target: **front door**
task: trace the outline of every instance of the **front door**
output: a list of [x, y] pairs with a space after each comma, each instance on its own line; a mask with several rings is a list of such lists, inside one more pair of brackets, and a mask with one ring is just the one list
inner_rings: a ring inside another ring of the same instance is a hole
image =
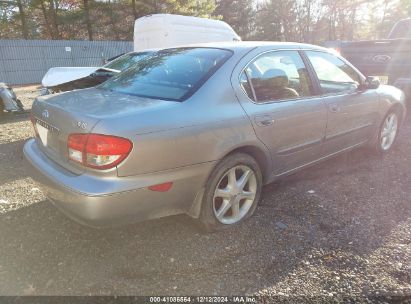
[[[307, 69], [298, 50], [285, 50], [283, 51], [270, 51], [262, 53], [249, 62], [240, 74], [240, 81], [233, 76], [233, 82], [238, 81], [237, 96], [250, 119], [258, 137], [270, 150], [275, 170], [274, 174], [279, 175], [283, 174], [315, 161], [321, 157], [322, 142], [325, 135], [327, 116], [327, 109], [322, 99], [315, 96], [313, 86]], [[235, 89], [237, 84], [233, 83]]]
[[375, 90], [371, 90], [363, 91], [359, 90], [359, 86], [362, 81], [360, 74], [356, 72], [353, 68], [341, 59], [334, 55], [329, 53], [318, 51], [307, 51], [305, 52], [317, 76], [327, 109], [328, 113], [328, 119], [327, 128], [323, 151], [326, 156], [352, 147], [366, 142], [373, 134], [378, 118], [378, 107], [375, 106], [378, 102], [378, 97]]

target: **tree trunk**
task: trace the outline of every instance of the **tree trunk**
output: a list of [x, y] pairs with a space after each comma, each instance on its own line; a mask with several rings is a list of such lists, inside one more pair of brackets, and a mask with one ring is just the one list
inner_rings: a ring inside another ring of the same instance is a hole
[[24, 39], [28, 39], [28, 30], [27, 25], [26, 18], [22, 2], [20, 1], [22, 0], [18, 0], [17, 2], [18, 10], [19, 8], [19, 13], [21, 21], [22, 29], [22, 36]]
[[116, 26], [116, 23], [117, 21], [114, 15], [114, 8], [111, 2], [111, 0], [108, 0], [108, 2], [110, 13], [110, 20], [112, 25], [112, 29], [114, 33], [114, 36], [115, 40], [120, 40], [120, 37], [119, 32]]
[[59, 27], [57, 19], [57, 9], [55, 5], [54, 0], [50, 0], [49, 3], [49, 11], [51, 12], [53, 29], [53, 39], [57, 39], [60, 38]]
[[93, 39], [92, 24], [91, 26], [89, 11], [90, 13], [89, 6], [89, 0], [83, 0], [84, 7], [84, 11], [85, 21], [86, 23], [89, 40], [92, 41]]
[[136, 1], [137, 0], [133, 0], [131, 1], [132, 5], [132, 9], [134, 18], [136, 20], [138, 16], [137, 16]]
[[310, 43], [312, 43], [311, 38], [311, 21], [312, 23], [311, 16], [311, 0], [308, 0], [306, 4], [307, 14], [306, 21], [305, 38], [305, 42]]
[[356, 23], [357, 6], [356, 8], [355, 6], [352, 10], [351, 18], [350, 22], [351, 28], [350, 26], [350, 31], [348, 33], [348, 40], [354, 40], [354, 35], [356, 28], [355, 29]]
[[45, 26], [49, 35], [49, 38], [53, 39], [54, 37], [54, 36], [53, 32], [50, 26], [49, 19], [47, 15], [47, 11], [46, 10], [44, 0], [41, 0], [40, 5], [41, 3], [41, 8], [44, 18], [45, 22]]
[[154, 0], [153, 3], [153, 13], [160, 13], [159, 10], [159, 6], [157, 0]]
[[384, 5], [383, 14], [382, 19], [380, 24], [379, 39], [382, 39], [384, 35], [383, 36], [384, 30], [384, 25], [386, 17], [388, 5], [389, 4], [389, 0], [385, 0]]

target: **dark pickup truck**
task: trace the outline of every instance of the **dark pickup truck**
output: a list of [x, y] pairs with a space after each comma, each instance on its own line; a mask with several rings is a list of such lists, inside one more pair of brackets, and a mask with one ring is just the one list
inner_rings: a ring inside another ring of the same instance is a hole
[[324, 43], [327, 48], [333, 48], [353, 64], [366, 76], [379, 76], [381, 83], [393, 85], [403, 90], [406, 95], [409, 102], [411, 102], [411, 18], [404, 19], [396, 23], [390, 33], [387, 39], [364, 41], [331, 41]]

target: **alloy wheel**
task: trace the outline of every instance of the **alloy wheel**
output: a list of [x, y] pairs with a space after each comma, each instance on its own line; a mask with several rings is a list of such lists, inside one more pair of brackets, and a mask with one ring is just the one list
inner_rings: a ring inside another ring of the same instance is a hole
[[381, 150], [386, 151], [390, 149], [394, 142], [397, 134], [398, 128], [398, 118], [396, 114], [397, 113], [390, 113], [386, 118], [383, 124], [380, 136], [380, 140]]
[[219, 181], [215, 190], [213, 200], [213, 208], [214, 214], [218, 221], [223, 224], [233, 224], [239, 221], [246, 216], [253, 204], [257, 193], [257, 180], [255, 174], [252, 169], [244, 165], [239, 165], [228, 170]]

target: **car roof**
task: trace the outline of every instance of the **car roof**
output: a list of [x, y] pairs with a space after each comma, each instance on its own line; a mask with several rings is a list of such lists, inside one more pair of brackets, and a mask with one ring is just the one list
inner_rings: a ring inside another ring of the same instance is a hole
[[298, 43], [296, 42], [282, 42], [260, 41], [234, 41], [232, 42], [211, 42], [207, 43], [191, 44], [173, 47], [173, 48], [188, 47], [200, 47], [219, 48], [228, 49], [233, 51], [240, 50], [248, 49], [250, 50], [259, 47], [269, 47], [282, 49], [286, 48], [299, 49], [305, 49], [330, 51], [326, 48], [315, 45]]
[[133, 51], [126, 54], [134, 54], [155, 52], [163, 50], [179, 48], [190, 47], [216, 48], [226, 49], [234, 51], [245, 51], [254, 49], [260, 47], [269, 47], [281, 49], [285, 49], [289, 48], [294, 49], [319, 50], [329, 52], [331, 51], [327, 48], [316, 45], [299, 43], [295, 42], [282, 42], [260, 41], [231, 41], [229, 42], [215, 42], [201, 43], [181, 45], [173, 47], [165, 48], [155, 48], [138, 51]]

